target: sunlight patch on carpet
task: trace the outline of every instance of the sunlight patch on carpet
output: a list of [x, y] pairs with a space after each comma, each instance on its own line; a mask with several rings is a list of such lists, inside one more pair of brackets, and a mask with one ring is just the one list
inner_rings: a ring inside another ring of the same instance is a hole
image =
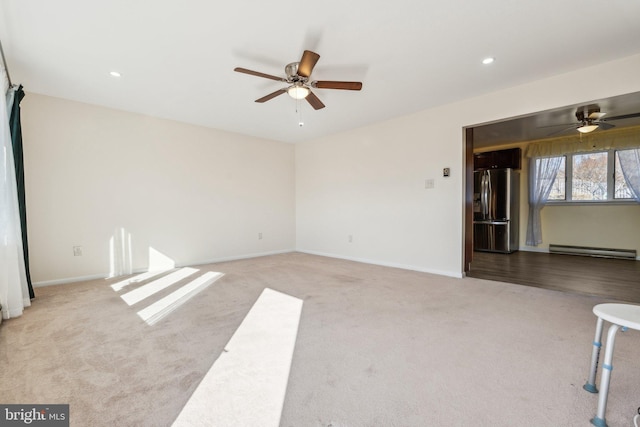
[[136, 275], [116, 283], [112, 284], [111, 287], [114, 291], [118, 292], [128, 285], [138, 283], [152, 278], [165, 273], [169, 270], [163, 270], [161, 271], [150, 271]]
[[214, 363], [182, 410], [173, 425], [177, 427], [198, 425], [217, 426], [248, 426], [279, 427], [303, 303], [300, 299], [266, 288], [262, 293], [228, 343], [223, 352]]
[[153, 281], [125, 294], [121, 295], [121, 298], [130, 306], [137, 303], [174, 284], [198, 272], [200, 270], [192, 268], [186, 267], [178, 270], [177, 271], [159, 279]]
[[215, 272], [208, 272], [186, 284], [175, 291], [143, 309], [137, 312], [137, 313], [150, 327], [178, 308], [224, 275], [223, 273]]

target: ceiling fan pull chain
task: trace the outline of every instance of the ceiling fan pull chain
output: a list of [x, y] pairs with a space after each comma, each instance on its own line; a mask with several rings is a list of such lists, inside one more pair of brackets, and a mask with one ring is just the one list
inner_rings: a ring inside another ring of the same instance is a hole
[[299, 116], [299, 120], [298, 124], [301, 128], [304, 124], [302, 117], [302, 108], [301, 101], [302, 100], [298, 99], [296, 101], [297, 107], [297, 111]]

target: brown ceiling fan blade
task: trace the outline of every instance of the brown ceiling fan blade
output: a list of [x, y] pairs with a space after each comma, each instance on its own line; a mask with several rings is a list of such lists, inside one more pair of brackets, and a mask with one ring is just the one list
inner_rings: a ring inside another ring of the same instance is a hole
[[607, 121], [616, 120], [620, 120], [624, 119], [640, 117], [640, 113], [634, 113], [630, 114], [622, 115], [611, 117], [606, 118]]
[[557, 124], [548, 125], [542, 126], [537, 126], [538, 129], [551, 128], [557, 127], [560, 126], [580, 126], [580, 124], [578, 123], [559, 123]]
[[286, 91], [285, 89], [281, 89], [279, 90], [274, 92], [259, 99], [255, 100], [255, 102], [259, 103], [263, 103], [276, 97], [287, 92]]
[[616, 126], [615, 125], [603, 122], [597, 122], [593, 124], [597, 124], [599, 128], [600, 128], [603, 130], [607, 130], [612, 128]]
[[316, 81], [313, 85], [314, 87], [324, 89], [332, 89], [349, 90], [353, 90], [358, 91], [362, 89], [362, 82], [331, 81]]
[[571, 130], [575, 130], [579, 125], [573, 125], [568, 127], [567, 127], [551, 133], [547, 135], [547, 137], [551, 137], [554, 136], [567, 132]]
[[279, 77], [259, 72], [239, 67], [235, 67], [234, 71], [251, 75], [261, 77], [278, 81], [287, 81], [283, 78]]
[[302, 77], [308, 77], [311, 75], [312, 71], [320, 57], [320, 55], [306, 49], [303, 53], [302, 57], [298, 66], [297, 74]]
[[592, 112], [588, 115], [588, 119], [593, 120], [599, 120], [603, 118], [606, 114], [607, 113], [596, 111], [598, 112]]
[[312, 92], [310, 92], [306, 99], [312, 107], [316, 110], [318, 110], [324, 108], [325, 106], [316, 95]]

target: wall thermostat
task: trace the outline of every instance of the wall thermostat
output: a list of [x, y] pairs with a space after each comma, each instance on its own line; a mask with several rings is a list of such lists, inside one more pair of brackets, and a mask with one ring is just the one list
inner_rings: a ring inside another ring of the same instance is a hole
[[443, 171], [443, 176], [445, 177], [449, 177], [450, 175], [450, 168], [444, 168]]

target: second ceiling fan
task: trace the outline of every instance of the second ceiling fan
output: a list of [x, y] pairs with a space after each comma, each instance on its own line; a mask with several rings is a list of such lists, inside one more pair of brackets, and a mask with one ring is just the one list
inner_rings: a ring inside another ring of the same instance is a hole
[[568, 127], [552, 133], [550, 136], [572, 130], [576, 130], [582, 133], [589, 133], [597, 129], [607, 130], [616, 126], [606, 121], [612, 121], [633, 118], [640, 117], [640, 113], [634, 113], [605, 118], [606, 113], [600, 111], [600, 107], [596, 104], [589, 105], [577, 108], [575, 115], [578, 122], [548, 126], [550, 127], [563, 125]]
[[313, 108], [317, 110], [324, 108], [325, 106], [315, 94], [311, 91], [312, 88], [325, 89], [351, 90], [358, 91], [362, 89], [362, 82], [338, 81], [313, 81], [309, 78], [320, 56], [320, 55], [309, 50], [305, 50], [300, 61], [291, 63], [285, 66], [286, 77], [279, 77], [239, 67], [235, 68], [234, 71], [278, 81], [288, 84], [288, 87], [280, 89], [263, 97], [254, 102], [263, 103], [287, 92], [293, 99], [306, 99]]

